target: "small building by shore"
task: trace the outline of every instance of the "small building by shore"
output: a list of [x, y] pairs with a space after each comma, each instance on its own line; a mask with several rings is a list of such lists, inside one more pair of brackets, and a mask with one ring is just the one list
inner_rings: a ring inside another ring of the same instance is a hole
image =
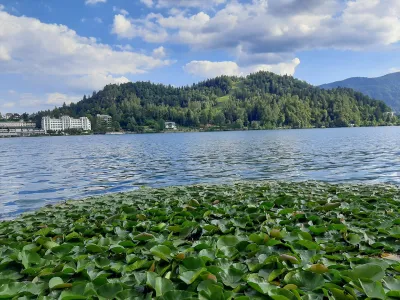
[[165, 122], [165, 129], [177, 130], [177, 127], [175, 122]]

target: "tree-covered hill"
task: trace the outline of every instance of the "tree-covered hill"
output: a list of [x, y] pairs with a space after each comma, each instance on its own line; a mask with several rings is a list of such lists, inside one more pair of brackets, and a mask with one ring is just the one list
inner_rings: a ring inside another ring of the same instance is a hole
[[355, 90], [359, 91], [375, 99], [383, 100], [388, 105], [395, 111], [400, 112], [400, 72], [398, 72], [375, 78], [355, 77], [344, 80], [322, 85], [321, 88], [327, 89], [341, 87], [351, 88]]
[[95, 114], [108, 114], [112, 116], [114, 129], [122, 128], [126, 130], [141, 131], [145, 128], [162, 129], [164, 121], [175, 121], [178, 125], [187, 127], [216, 126], [228, 128], [266, 128], [287, 127], [294, 128], [317, 127], [343, 127], [353, 125], [380, 125], [391, 121], [386, 113], [391, 110], [384, 102], [374, 100], [358, 92], [345, 88], [341, 88], [330, 90], [323, 90], [289, 76], [280, 76], [267, 72], [260, 72], [244, 77], [233, 77], [223, 76], [201, 82], [192, 86], [180, 87], [168, 86], [146, 82], [129, 83], [118, 85], [107, 85], [104, 89], [84, 98], [76, 104], [64, 105], [51, 111], [41, 111], [34, 116], [38, 123], [43, 115], [58, 117], [63, 114], [74, 117], [87, 116], [92, 120], [94, 129], [100, 127], [96, 122]]

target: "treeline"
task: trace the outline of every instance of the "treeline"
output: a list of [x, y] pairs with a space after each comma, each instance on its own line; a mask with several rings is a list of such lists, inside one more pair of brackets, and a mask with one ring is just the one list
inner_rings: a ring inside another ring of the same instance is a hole
[[145, 82], [128, 83], [119, 85], [107, 85], [104, 89], [89, 96], [84, 96], [82, 100], [75, 104], [64, 105], [51, 111], [41, 111], [34, 115], [35, 120], [39, 123], [42, 116], [47, 115], [58, 117], [65, 115], [76, 117], [86, 116], [90, 118], [94, 129], [100, 126], [95, 118], [96, 114], [107, 114], [113, 117], [112, 130], [120, 130], [141, 131], [145, 128], [152, 128], [156, 130], [163, 130], [163, 121], [173, 121], [181, 126], [198, 128], [204, 126], [211, 126], [239, 128], [247, 127], [252, 128], [276, 128], [280, 127], [293, 128], [322, 127], [370, 126], [383, 125], [394, 121], [388, 112], [392, 110], [383, 102], [375, 100], [351, 89], [341, 88], [330, 90], [323, 90], [289, 76], [281, 76], [268, 72], [260, 72], [244, 77], [233, 77], [223, 76], [186, 87], [175, 87]]

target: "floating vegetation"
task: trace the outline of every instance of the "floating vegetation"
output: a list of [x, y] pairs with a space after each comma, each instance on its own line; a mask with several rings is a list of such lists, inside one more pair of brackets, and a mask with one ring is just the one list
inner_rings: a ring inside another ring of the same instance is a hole
[[0, 299], [159, 299], [172, 300], [195, 299], [223, 300], [272, 299], [280, 300], [313, 299], [400, 299], [400, 189], [392, 186], [338, 185], [314, 183], [257, 182], [218, 186], [196, 186], [159, 189], [143, 189], [130, 193], [109, 195], [78, 201], [71, 201], [24, 215], [15, 220], [0, 223]]

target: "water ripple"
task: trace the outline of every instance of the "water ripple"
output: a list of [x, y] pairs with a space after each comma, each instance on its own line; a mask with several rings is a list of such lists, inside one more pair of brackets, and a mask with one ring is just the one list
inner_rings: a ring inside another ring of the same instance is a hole
[[5, 218], [64, 199], [84, 197], [106, 193], [132, 190], [144, 185], [157, 187], [161, 186], [203, 183], [229, 182], [242, 179], [317, 180], [332, 182], [386, 182], [400, 185], [400, 127], [383, 127], [381, 128], [363, 128], [236, 132], [170, 134], [57, 137], [0, 139], [0, 219]]

